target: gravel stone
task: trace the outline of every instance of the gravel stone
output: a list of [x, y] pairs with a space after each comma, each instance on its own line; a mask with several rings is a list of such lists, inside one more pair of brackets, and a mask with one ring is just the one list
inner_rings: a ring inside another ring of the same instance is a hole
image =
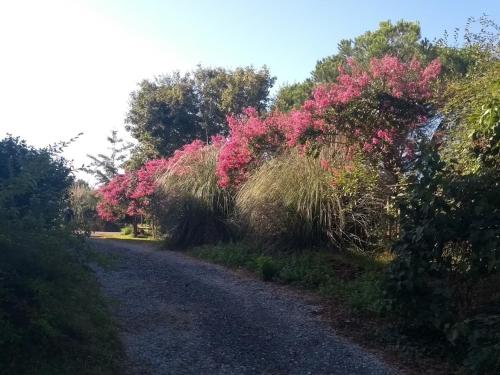
[[156, 250], [148, 245], [96, 239], [91, 239], [97, 249], [116, 258], [116, 264], [105, 269], [95, 266], [97, 275], [106, 295], [111, 301], [112, 311], [119, 326], [127, 357], [124, 368], [127, 375], [186, 374], [350, 374], [396, 374], [396, 371], [371, 354], [336, 334], [319, 316], [320, 307], [308, 299], [275, 284], [263, 282], [190, 257], [178, 252]]

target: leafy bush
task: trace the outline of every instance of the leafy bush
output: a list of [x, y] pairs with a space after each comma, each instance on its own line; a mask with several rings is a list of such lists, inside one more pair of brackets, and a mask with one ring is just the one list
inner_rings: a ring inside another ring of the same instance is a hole
[[263, 281], [270, 281], [274, 279], [279, 273], [279, 267], [273, 259], [269, 256], [261, 255], [256, 258], [255, 261], [256, 266]]
[[121, 229], [121, 233], [124, 235], [131, 235], [133, 232], [133, 227], [129, 225], [127, 226], [126, 226], [122, 228]]
[[44, 375], [67, 374], [116, 374], [118, 355], [120, 346], [114, 326], [110, 320], [108, 311], [99, 292], [99, 288], [89, 269], [82, 265], [74, 251], [81, 251], [84, 244], [70, 239], [65, 232], [33, 233], [18, 231], [6, 233], [0, 229], [0, 302], [0, 366], [2, 374], [40, 374]]
[[[348, 244], [365, 245], [370, 242], [383, 213], [383, 205], [378, 187], [378, 178], [359, 162], [350, 172], [342, 170], [344, 161], [335, 154], [327, 157], [328, 149], [324, 149], [318, 157], [309, 156], [294, 150], [279, 157], [274, 158], [257, 169], [241, 187], [236, 198], [237, 211], [245, 230], [255, 238], [288, 247], [305, 247], [324, 244], [334, 245], [340, 247]], [[337, 170], [321, 164], [329, 159], [332, 165], [338, 165], [338, 174], [333, 176]], [[357, 183], [351, 184], [355, 178]]]
[[[460, 355], [466, 354], [465, 363], [476, 373], [492, 374], [500, 372], [500, 327], [499, 320], [500, 294], [498, 288], [500, 265], [500, 194], [500, 114], [498, 102], [494, 99], [488, 104], [469, 109], [467, 115], [459, 118], [462, 123], [462, 130], [469, 128], [470, 138], [464, 139], [461, 148], [468, 153], [467, 159], [443, 161], [437, 149], [433, 146], [421, 157], [409, 179], [409, 187], [400, 201], [402, 220], [402, 236], [393, 248], [398, 256], [391, 267], [387, 288], [389, 308], [402, 314], [408, 324], [426, 328], [438, 335], [445, 336]], [[494, 96], [500, 88], [498, 77], [490, 76], [494, 81]], [[474, 159], [473, 163], [462, 163]], [[475, 101], [466, 102], [473, 106]], [[487, 86], [476, 89], [485, 90]]]
[[0, 367], [2, 374], [107, 374], [116, 373], [118, 340], [95, 281], [85, 264], [84, 243], [64, 229], [63, 214], [68, 206], [68, 190], [71, 185], [70, 171], [65, 162], [52, 149], [33, 149], [17, 138], [8, 137], [0, 142], [0, 332]]
[[69, 175], [70, 170], [64, 160], [60, 158], [49, 149], [35, 149], [27, 146], [25, 142], [13, 137], [8, 137], [0, 141], [0, 204], [2, 224], [8, 234], [10, 225], [22, 226], [26, 230], [39, 230], [55, 228], [60, 223], [64, 209], [67, 208], [67, 191], [72, 181]]

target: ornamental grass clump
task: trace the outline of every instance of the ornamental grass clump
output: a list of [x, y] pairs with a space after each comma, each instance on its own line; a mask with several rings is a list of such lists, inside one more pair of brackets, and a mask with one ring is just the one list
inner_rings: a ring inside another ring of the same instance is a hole
[[252, 237], [278, 246], [299, 247], [326, 245], [337, 248], [353, 246], [365, 248], [372, 244], [377, 225], [383, 214], [383, 201], [377, 175], [359, 160], [347, 160], [331, 147], [323, 147], [318, 156], [307, 155], [299, 150], [294, 149], [268, 161], [255, 171], [242, 186], [236, 196], [236, 207], [239, 219], [245, 231]]
[[204, 146], [175, 158], [169, 168], [158, 180], [158, 187], [155, 198], [157, 202], [157, 216], [162, 232], [166, 233], [170, 247], [184, 247], [227, 240], [231, 238], [233, 233], [229, 218], [232, 211], [233, 201], [231, 194], [219, 186], [215, 171], [217, 158], [220, 146], [217, 142], [213, 144]]

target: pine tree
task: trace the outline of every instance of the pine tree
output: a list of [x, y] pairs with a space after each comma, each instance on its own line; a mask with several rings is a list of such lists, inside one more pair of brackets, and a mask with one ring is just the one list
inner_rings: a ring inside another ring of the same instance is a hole
[[89, 165], [82, 168], [82, 170], [94, 176], [100, 184], [107, 184], [113, 177], [119, 173], [119, 170], [123, 165], [128, 155], [128, 151], [133, 145], [130, 143], [125, 143], [123, 139], [118, 137], [118, 132], [112, 129], [111, 136], [106, 137], [109, 144], [108, 150], [110, 151], [108, 155], [102, 154], [93, 155], [87, 154], [87, 157], [92, 160]]

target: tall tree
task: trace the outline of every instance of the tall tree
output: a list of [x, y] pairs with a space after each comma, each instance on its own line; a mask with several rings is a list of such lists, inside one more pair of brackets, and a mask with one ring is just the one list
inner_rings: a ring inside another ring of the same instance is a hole
[[218, 134], [227, 134], [226, 118], [228, 114], [239, 113], [244, 109], [248, 107], [254, 107], [260, 112], [266, 111], [269, 101], [269, 92], [275, 81], [275, 77], [271, 77], [269, 70], [264, 66], [259, 71], [251, 67], [237, 68], [233, 71], [222, 68], [202, 68], [200, 65], [193, 73], [195, 88], [198, 95], [201, 123], [203, 129], [207, 138], [211, 135]]
[[125, 143], [123, 139], [119, 138], [117, 130], [112, 130], [111, 135], [106, 138], [109, 143], [109, 154], [101, 154], [93, 155], [87, 154], [87, 156], [91, 161], [89, 165], [82, 168], [82, 170], [94, 176], [100, 184], [107, 184], [114, 176], [118, 174], [119, 170], [123, 165], [128, 155], [128, 151], [133, 145], [129, 143]]
[[311, 79], [306, 79], [305, 81], [297, 83], [282, 86], [279, 90], [276, 96], [274, 103], [275, 108], [281, 111], [285, 112], [295, 109], [299, 108], [302, 104], [306, 100], [310, 97], [312, 89], [314, 84]]
[[194, 81], [190, 75], [182, 75], [177, 72], [170, 75], [159, 77], [152, 81], [144, 80], [139, 84], [139, 89], [131, 94], [130, 108], [126, 118], [126, 129], [131, 132], [131, 135], [139, 141], [140, 147], [135, 149], [134, 153], [140, 152], [145, 153], [144, 157], [148, 159], [170, 154], [182, 144], [188, 143], [191, 139], [200, 137], [202, 133], [199, 124], [197, 99], [194, 87]]
[[341, 40], [338, 46], [338, 53], [322, 59], [318, 61], [312, 75], [315, 82], [334, 82], [338, 75], [338, 67], [345, 62], [348, 57], [352, 57], [360, 62], [368, 63], [372, 57], [380, 58], [386, 55], [396, 56], [404, 61], [410, 61], [414, 56], [427, 63], [430, 57], [429, 42], [421, 39], [421, 32], [420, 25], [416, 22], [401, 20], [394, 24], [389, 21], [384, 21], [379, 24], [379, 28], [374, 31], [368, 31], [352, 40], [348, 39]]
[[139, 145], [133, 152], [131, 168], [145, 160], [162, 156], [169, 156], [178, 148], [197, 138], [208, 140], [213, 135], [227, 133], [226, 117], [232, 113], [238, 113], [247, 107], [254, 107], [259, 111], [266, 111], [269, 101], [269, 92], [275, 81], [265, 66], [258, 70], [251, 67], [229, 70], [222, 68], [203, 68], [199, 66], [195, 71], [182, 75], [178, 72], [159, 77], [152, 81], [145, 80], [140, 83], [138, 90], [131, 94], [130, 106], [126, 121], [126, 129], [139, 141]]
[[311, 73], [311, 77], [302, 82], [282, 87], [276, 97], [275, 103], [278, 108], [286, 111], [300, 106], [310, 95], [314, 84], [336, 82], [339, 72], [339, 66], [345, 65], [348, 58], [353, 58], [362, 65], [367, 65], [372, 58], [381, 58], [387, 55], [395, 56], [406, 62], [417, 56], [421, 61], [428, 62], [437, 56], [433, 51], [433, 46], [426, 40], [421, 39], [420, 27], [418, 23], [401, 20], [394, 24], [389, 21], [380, 22], [378, 30], [368, 31], [353, 39], [342, 39], [337, 46], [337, 53], [319, 60]]
[[[336, 82], [340, 66], [345, 66], [348, 58], [353, 58], [362, 65], [367, 66], [372, 58], [381, 58], [387, 55], [394, 56], [405, 62], [409, 62], [415, 57], [424, 63], [428, 63], [435, 58], [439, 58], [442, 64], [442, 77], [451, 80], [465, 76], [475, 69], [482, 60], [499, 56], [500, 27], [487, 16], [483, 16], [478, 19], [470, 18], [463, 29], [464, 42], [459, 41], [459, 29], [455, 30], [451, 44], [445, 31], [444, 37], [432, 42], [421, 36], [420, 23], [401, 20], [393, 24], [390, 20], [379, 23], [379, 28], [373, 31], [368, 31], [353, 39], [342, 39], [337, 46], [337, 53], [319, 60], [311, 73], [311, 77], [300, 83], [286, 86], [280, 89], [275, 100], [275, 106], [284, 111], [299, 107], [310, 95], [314, 84], [329, 83]], [[473, 31], [480, 28], [480, 32]]]

